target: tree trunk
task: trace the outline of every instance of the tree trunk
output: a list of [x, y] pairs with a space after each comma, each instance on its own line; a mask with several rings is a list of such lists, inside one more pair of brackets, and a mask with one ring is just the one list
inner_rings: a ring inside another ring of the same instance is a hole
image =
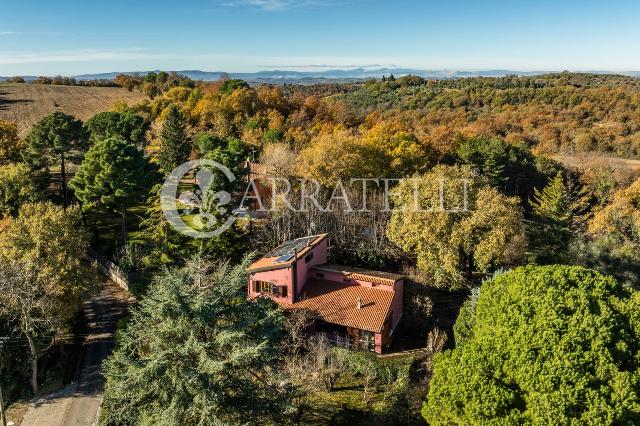
[[95, 242], [95, 246], [96, 248], [100, 248], [100, 240], [98, 228], [97, 223], [97, 219], [94, 219], [93, 224], [93, 229]]
[[123, 243], [122, 246], [124, 247], [126, 246], [127, 238], [127, 211], [126, 204], [122, 202], [122, 208], [121, 206], [122, 214], [122, 239]]
[[38, 393], [38, 383], [37, 379], [38, 373], [38, 360], [37, 351], [33, 339], [28, 333], [26, 336], [28, 341], [29, 347], [31, 354], [31, 370], [32, 374], [31, 377], [31, 381], [32, 391], [34, 395]]
[[79, 200], [79, 204], [81, 216], [82, 224], [84, 228], [87, 228], [87, 220], [86, 215], [84, 211], [82, 202], [80, 201]]
[[62, 151], [61, 154], [61, 183], [62, 193], [63, 203], [63, 207], [65, 210], [68, 204], [68, 200], [66, 182], [66, 177], [65, 160], [64, 151]]
[[58, 346], [60, 354], [60, 372], [62, 379], [63, 383], [66, 383], [66, 367], [65, 363], [66, 363], [65, 345], [64, 341], [61, 340], [58, 344]]
[[2, 391], [2, 385], [0, 382], [0, 421], [1, 421], [0, 425], [5, 426], [6, 426], [7, 422], [5, 412], [3, 396]]

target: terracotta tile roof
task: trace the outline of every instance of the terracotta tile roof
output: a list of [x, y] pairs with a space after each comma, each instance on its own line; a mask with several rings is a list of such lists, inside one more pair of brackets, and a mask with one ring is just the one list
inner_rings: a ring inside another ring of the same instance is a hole
[[[254, 272], [264, 270], [270, 270], [290, 267], [294, 260], [299, 259], [303, 257], [314, 247], [327, 237], [328, 234], [321, 234], [313, 236], [305, 237], [287, 241], [269, 252], [255, 262], [250, 265], [248, 269], [250, 272]], [[292, 256], [289, 260], [280, 262], [275, 262], [281, 257], [279, 253], [283, 252], [283, 250], [294, 245], [298, 240], [302, 241], [306, 240], [308, 243], [301, 247], [296, 253], [295, 259]]]
[[[302, 290], [300, 301], [291, 304], [284, 302], [279, 302], [285, 309], [305, 309], [317, 315], [319, 319], [329, 323], [380, 333], [390, 308], [395, 292], [351, 284], [341, 283], [318, 279], [310, 279]], [[362, 299], [362, 308], [358, 309], [357, 304], [358, 298]]]
[[323, 265], [314, 266], [314, 270], [322, 272], [331, 272], [340, 273], [347, 277], [353, 278], [358, 280], [382, 284], [392, 285], [397, 281], [403, 278], [403, 275], [393, 273], [346, 266], [333, 264], [329, 264]]

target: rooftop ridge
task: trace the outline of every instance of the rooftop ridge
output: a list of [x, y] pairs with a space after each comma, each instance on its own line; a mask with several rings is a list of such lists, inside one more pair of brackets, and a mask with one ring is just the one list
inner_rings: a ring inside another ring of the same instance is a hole
[[356, 278], [359, 276], [380, 280], [386, 283], [392, 284], [399, 280], [404, 279], [403, 275], [394, 273], [370, 269], [336, 264], [328, 264], [316, 265], [311, 268], [317, 271], [331, 272], [340, 273], [344, 275]]

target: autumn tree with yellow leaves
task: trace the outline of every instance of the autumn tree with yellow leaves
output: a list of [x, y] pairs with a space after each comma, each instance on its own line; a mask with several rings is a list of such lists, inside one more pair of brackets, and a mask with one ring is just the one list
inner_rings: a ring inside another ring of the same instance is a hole
[[624, 243], [635, 245], [640, 245], [640, 179], [637, 179], [632, 185], [625, 189], [618, 191], [614, 196], [612, 202], [603, 209], [595, 214], [589, 225], [589, 230], [591, 234], [612, 236]]
[[527, 244], [523, 222], [523, 214], [517, 198], [504, 196], [490, 186], [484, 178], [474, 176], [470, 167], [438, 165], [426, 174], [402, 181], [392, 192], [394, 209], [387, 227], [387, 237], [406, 252], [416, 256], [418, 268], [422, 270], [431, 278], [434, 285], [455, 290], [465, 288], [476, 278], [498, 268], [518, 264], [523, 257]]

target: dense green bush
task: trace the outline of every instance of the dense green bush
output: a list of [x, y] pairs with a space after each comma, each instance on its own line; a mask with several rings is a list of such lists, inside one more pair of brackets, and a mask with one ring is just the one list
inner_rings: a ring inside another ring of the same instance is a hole
[[431, 425], [528, 424], [637, 424], [640, 420], [640, 295], [625, 288], [613, 279], [586, 268], [554, 265], [541, 267], [528, 266], [503, 274], [484, 284], [477, 303], [472, 337], [462, 345], [436, 357], [430, 391], [423, 409], [424, 416]]

